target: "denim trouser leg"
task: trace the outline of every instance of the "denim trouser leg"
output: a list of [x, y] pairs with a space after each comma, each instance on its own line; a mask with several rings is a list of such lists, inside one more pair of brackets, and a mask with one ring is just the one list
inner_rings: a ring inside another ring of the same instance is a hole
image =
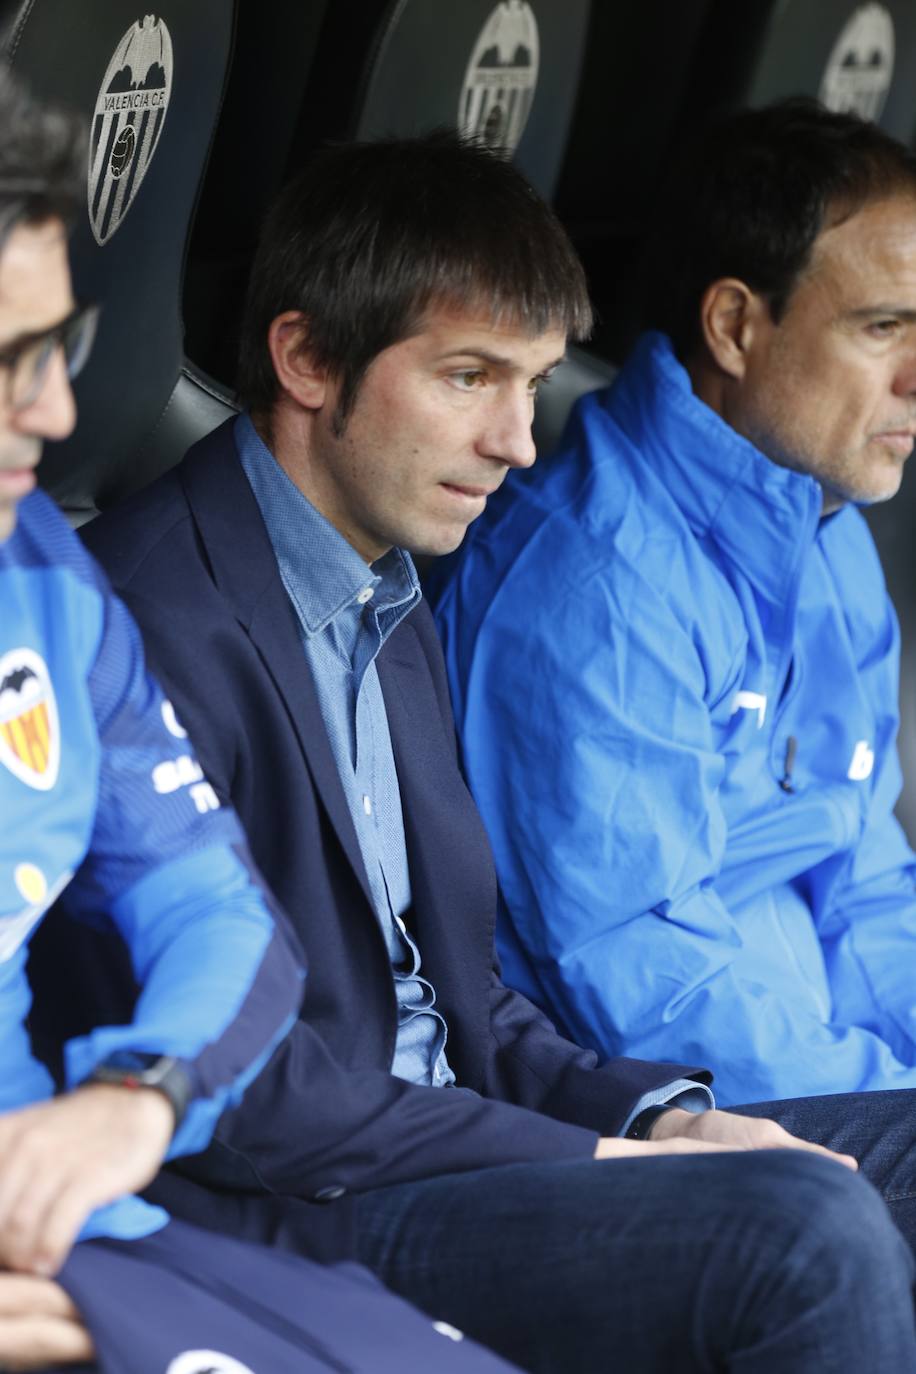
[[655, 1157], [634, 1161], [576, 1161], [516, 1165], [427, 1180], [371, 1192], [359, 1199], [360, 1256], [389, 1286], [537, 1374], [676, 1374], [680, 1371], [739, 1371], [744, 1374], [916, 1371], [911, 1256], [871, 1185], [837, 1164], [796, 1150]]
[[862, 1172], [882, 1194], [895, 1221], [912, 1248], [916, 1252], [916, 1089], [862, 1093], [838, 1094], [735, 1107], [735, 1111], [752, 1115], [772, 1117], [794, 1134], [856, 1157]]

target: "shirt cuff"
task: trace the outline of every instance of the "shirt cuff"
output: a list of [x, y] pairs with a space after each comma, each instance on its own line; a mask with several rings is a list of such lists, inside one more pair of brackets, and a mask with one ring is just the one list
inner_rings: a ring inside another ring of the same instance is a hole
[[625, 1136], [636, 1117], [647, 1108], [659, 1105], [668, 1105], [692, 1112], [698, 1113], [715, 1108], [715, 1098], [710, 1088], [693, 1080], [679, 1079], [644, 1094], [635, 1104], [618, 1133], [621, 1138]]

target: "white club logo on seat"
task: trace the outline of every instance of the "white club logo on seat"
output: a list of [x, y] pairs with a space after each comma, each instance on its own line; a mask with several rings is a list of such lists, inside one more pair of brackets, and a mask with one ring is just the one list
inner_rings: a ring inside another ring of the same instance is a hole
[[882, 113], [892, 81], [895, 55], [894, 24], [889, 10], [880, 3], [869, 3], [858, 7], [840, 33], [832, 50], [822, 79], [819, 96], [827, 108], [840, 113], [854, 113], [866, 119], [877, 120]]
[[457, 121], [462, 131], [484, 140], [488, 146], [500, 149], [511, 155], [519, 143], [532, 106], [537, 85], [539, 65], [539, 34], [535, 15], [526, 0], [503, 0], [490, 15], [479, 35], [466, 71]]
[[160, 137], [172, 90], [173, 60], [171, 37], [165, 22], [150, 14], [135, 22], [119, 42], [103, 78], [93, 113], [88, 180], [88, 211], [93, 234], [100, 246], [106, 243], [117, 230], [136, 195], [155, 152]]

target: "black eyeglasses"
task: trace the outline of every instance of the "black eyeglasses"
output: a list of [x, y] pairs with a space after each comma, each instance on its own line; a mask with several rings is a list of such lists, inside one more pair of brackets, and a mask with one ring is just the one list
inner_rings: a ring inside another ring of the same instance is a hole
[[90, 353], [95, 336], [100, 307], [93, 304], [78, 307], [62, 321], [50, 329], [22, 337], [6, 350], [0, 349], [0, 367], [6, 374], [6, 406], [13, 413], [23, 411], [36, 402], [43, 388], [50, 364], [58, 348], [62, 348], [68, 377], [72, 379], [80, 372]]

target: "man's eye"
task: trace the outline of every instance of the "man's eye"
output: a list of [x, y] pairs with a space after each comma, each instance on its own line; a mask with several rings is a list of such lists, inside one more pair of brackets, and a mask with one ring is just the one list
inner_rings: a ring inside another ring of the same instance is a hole
[[483, 385], [485, 379], [485, 375], [480, 369], [468, 369], [452, 374], [451, 379], [459, 388], [467, 391], [477, 389]]
[[528, 389], [530, 394], [536, 395], [541, 388], [549, 384], [554, 374], [552, 371], [539, 374], [529, 380]]
[[900, 320], [896, 318], [888, 318], [871, 322], [867, 327], [868, 332], [874, 337], [879, 338], [888, 338], [895, 334], [900, 328]]

